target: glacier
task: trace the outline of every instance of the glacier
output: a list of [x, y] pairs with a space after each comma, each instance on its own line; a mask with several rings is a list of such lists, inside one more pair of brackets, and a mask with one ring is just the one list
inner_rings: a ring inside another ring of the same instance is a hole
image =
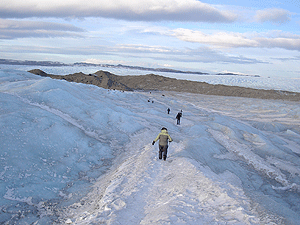
[[[0, 70], [0, 138], [1, 142], [0, 159], [0, 224], [296, 224], [300, 221], [300, 102], [217, 96], [208, 96], [196, 94], [157, 91], [149, 92], [126, 92], [103, 89], [95, 86], [75, 83], [37, 76], [20, 69], [5, 68]], [[167, 127], [174, 141], [169, 146], [167, 161], [158, 160], [158, 146], [151, 143], [162, 127]], [[181, 125], [176, 125], [176, 113], [183, 110]], [[295, 85], [293, 91], [299, 91], [300, 86]], [[167, 108], [172, 110], [167, 115]]]

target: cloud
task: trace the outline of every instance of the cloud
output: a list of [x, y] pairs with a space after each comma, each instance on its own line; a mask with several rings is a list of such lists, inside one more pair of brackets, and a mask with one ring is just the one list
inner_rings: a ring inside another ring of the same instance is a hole
[[82, 62], [94, 64], [124, 64], [127, 62], [120, 60], [109, 60], [101, 59], [89, 58], [91, 59], [87, 59]]
[[280, 24], [285, 23], [291, 20], [290, 18], [291, 14], [289, 11], [283, 9], [271, 8], [272, 9], [259, 10], [256, 12], [255, 19], [258, 22], [262, 22], [260, 23], [266, 22], [270, 22]]
[[262, 61], [255, 59], [248, 58], [243, 56], [239, 56], [229, 55], [217, 50], [207, 47], [203, 47], [195, 49], [185, 48], [181, 49], [177, 48], [171, 48], [159, 46], [137, 45], [126, 45], [117, 45], [110, 49], [106, 49], [106, 51], [111, 53], [118, 54], [125, 54], [130, 57], [135, 58], [144, 58], [153, 59], [158, 61], [162, 61], [185, 62], [192, 63], [190, 62], [213, 63], [221, 63], [228, 64], [226, 63], [241, 64], [248, 64], [267, 63]]
[[183, 41], [203, 44], [217, 47], [226, 48], [238, 48], [242, 47], [263, 48], [281, 48], [289, 50], [295, 50], [300, 51], [300, 35], [285, 34], [279, 31], [259, 34], [255, 33], [251, 34], [246, 34], [230, 32], [219, 32], [211, 34], [206, 34], [200, 31], [179, 28], [179, 29], [170, 30], [165, 32], [164, 35], [172, 36], [177, 38]]
[[295, 50], [300, 51], [300, 36], [297, 37], [299, 38], [287, 38], [283, 37], [271, 38], [267, 38], [259, 37], [255, 39], [260, 43], [261, 48], [262, 47], [271, 48], [280, 48], [290, 50]]
[[206, 44], [214, 46], [225, 47], [253, 47], [258, 45], [258, 43], [254, 40], [249, 39], [247, 38], [243, 35], [239, 33], [217, 32], [219, 33], [211, 34], [204, 34], [204, 33], [200, 31], [196, 31], [188, 29], [178, 28], [180, 29], [177, 29], [173, 30], [172, 36], [174, 36], [183, 41], [198, 43]]
[[68, 36], [75, 37], [81, 37], [80, 33], [84, 31], [84, 30], [75, 26], [71, 25], [51, 22], [24, 21], [8, 20], [0, 19], [0, 39], [10, 39], [30, 37], [64, 37]]
[[58, 54], [76, 56], [81, 55], [87, 56], [89, 55], [93, 56], [95, 55], [104, 57], [107, 56], [117, 56], [124, 57], [127, 59], [151, 59], [156, 61], [171, 62], [185, 62], [192, 63], [190, 62], [205, 63], [221, 63], [225, 64], [229, 63], [238, 64], [248, 64], [267, 63], [262, 61], [241, 56], [229, 55], [220, 51], [206, 47], [194, 49], [185, 48], [181, 49], [177, 48], [170, 48], [159, 46], [137, 45], [124, 45], [104, 46], [99, 45], [95, 46], [91, 46], [61, 47], [33, 46], [3, 45], [2, 52], [16, 53], [20, 52], [25, 53], [42, 53], [60, 55]]
[[47, 17], [56, 17], [65, 18], [69, 17], [73, 18], [84, 17], [99, 17], [121, 19], [133, 21], [135, 20], [142, 21], [160, 21], [164, 20], [171, 21], [220, 22], [225, 23], [233, 22], [237, 19], [237, 15], [232, 12], [218, 9], [208, 4], [195, 0], [142, 0], [99, 0], [95, 1], [77, 0], [25, 0], [1, 0], [0, 5], [0, 17], [5, 18]]
[[300, 56], [296, 56], [294, 57], [287, 57], [275, 58], [275, 57], [271, 59], [279, 60], [283, 62], [290, 61], [300, 61]]
[[[256, 59], [249, 58], [242, 56], [230, 55], [212, 48], [204, 47], [200, 47], [202, 48], [192, 49], [178, 50], [171, 52], [168, 55], [168, 59], [171, 59], [172, 61], [183, 62], [194, 62], [211, 63], [236, 64], [250, 64], [267, 63]], [[163, 57], [158, 59], [163, 60]]]

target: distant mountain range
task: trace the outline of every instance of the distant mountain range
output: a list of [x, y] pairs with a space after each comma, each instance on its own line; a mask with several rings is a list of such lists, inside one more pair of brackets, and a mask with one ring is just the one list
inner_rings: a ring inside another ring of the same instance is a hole
[[4, 59], [0, 59], [0, 64], [13, 65], [28, 65], [45, 66], [71, 66], [71, 64], [66, 64], [58, 62], [46, 61], [32, 61], [26, 60], [24, 61], [18, 60]]
[[[64, 66], [88, 66], [114, 68], [118, 68], [131, 69], [156, 72], [177, 73], [185, 74], [206, 75], [210, 75], [209, 73], [190, 71], [185, 71], [172, 69], [164, 68], [151, 68], [136, 66], [131, 66], [119, 64], [118, 65], [108, 64], [98, 64], [79, 62], [74, 63], [70, 64], [60, 63], [62, 62], [44, 61], [36, 61], [24, 60], [26, 61], [18, 60], [4, 59], [0, 59], [0, 64], [13, 65], [24, 65], [45, 66], [51, 66], [55, 67]], [[242, 76], [246, 76], [259, 77], [259, 75], [243, 75], [235, 73], [219, 73], [213, 75], [225, 75]]]

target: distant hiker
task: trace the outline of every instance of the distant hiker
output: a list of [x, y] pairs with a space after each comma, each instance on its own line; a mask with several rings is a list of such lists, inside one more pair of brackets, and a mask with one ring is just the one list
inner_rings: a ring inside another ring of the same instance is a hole
[[168, 108], [167, 111], [168, 115], [170, 112], [170, 108]]
[[180, 113], [179, 111], [176, 117], [177, 121], [177, 125], [180, 125], [180, 120], [182, 116], [182, 109]]
[[166, 160], [167, 156], [168, 142], [172, 142], [173, 141], [169, 134], [168, 133], [167, 128], [163, 127], [161, 130], [161, 131], [152, 143], [153, 146], [158, 139], [159, 141], [159, 159], [162, 159], [162, 155], [163, 156], [163, 160]]

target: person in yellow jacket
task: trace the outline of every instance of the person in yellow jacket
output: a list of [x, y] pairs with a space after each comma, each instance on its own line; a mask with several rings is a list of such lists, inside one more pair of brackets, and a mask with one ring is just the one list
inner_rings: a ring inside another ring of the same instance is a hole
[[167, 128], [163, 127], [158, 135], [154, 140], [152, 143], [153, 146], [158, 139], [159, 141], [159, 159], [162, 159], [162, 155], [163, 156], [163, 160], [166, 160], [167, 156], [168, 142], [172, 142], [173, 141], [169, 134], [168, 133]]

